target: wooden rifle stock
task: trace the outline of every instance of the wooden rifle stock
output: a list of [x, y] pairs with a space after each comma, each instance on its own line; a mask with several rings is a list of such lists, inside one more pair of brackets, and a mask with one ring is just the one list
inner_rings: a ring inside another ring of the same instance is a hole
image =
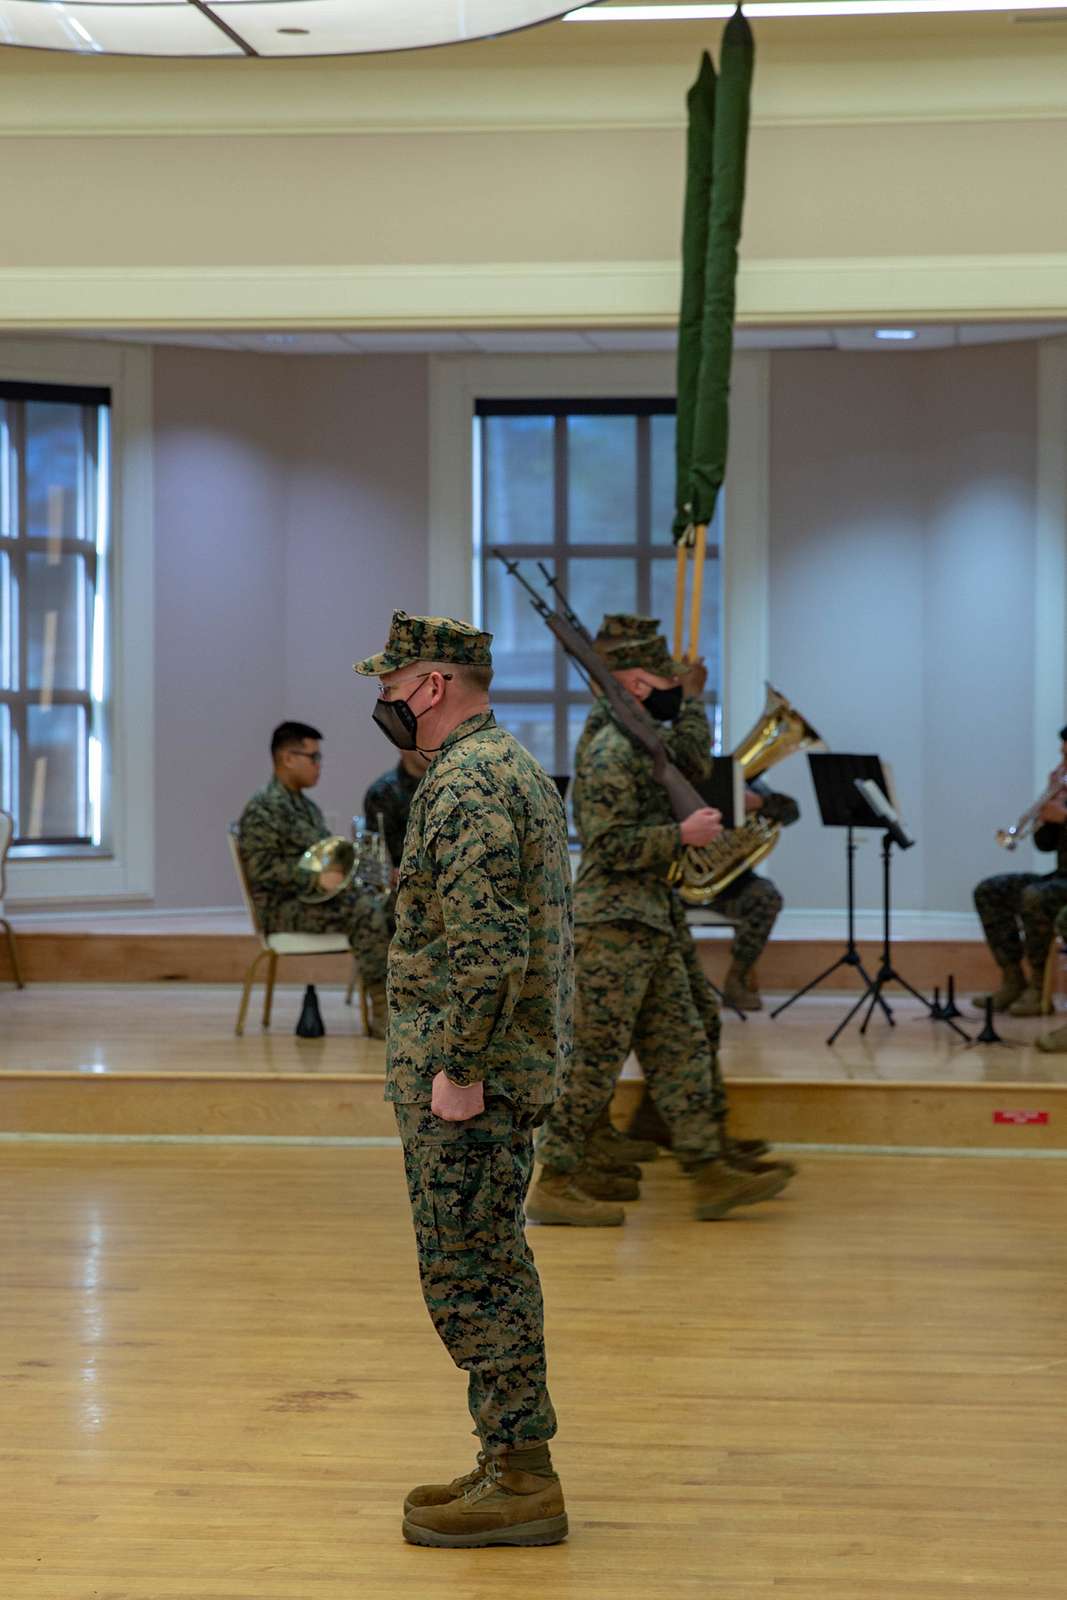
[[631, 738], [652, 757], [654, 777], [667, 791], [675, 818], [681, 822], [695, 811], [706, 808], [706, 801], [673, 762], [652, 718], [618, 682], [596, 649], [590, 636], [577, 620], [571, 621], [563, 612], [551, 610], [520, 574], [515, 563], [504, 562], [508, 571], [521, 582], [531, 595], [533, 604], [564, 650], [598, 686], [607, 700], [615, 721]]

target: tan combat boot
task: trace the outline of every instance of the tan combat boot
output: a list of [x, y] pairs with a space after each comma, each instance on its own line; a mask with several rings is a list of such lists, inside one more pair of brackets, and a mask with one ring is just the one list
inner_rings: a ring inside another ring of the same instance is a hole
[[789, 1175], [779, 1172], [756, 1174], [742, 1172], [728, 1166], [724, 1161], [718, 1160], [702, 1164], [690, 1174], [694, 1200], [694, 1215], [697, 1220], [715, 1220], [725, 1216], [733, 1209], [773, 1198], [786, 1186]]
[[1030, 983], [1023, 990], [1017, 999], [1007, 1007], [1008, 1014], [1013, 1017], [1033, 1017], [1051, 1014], [1053, 1008], [1044, 1004], [1041, 984]]
[[1038, 1049], [1046, 1053], [1067, 1053], [1067, 1026], [1062, 1026], [1036, 1038], [1035, 1044]]
[[589, 1196], [574, 1181], [576, 1175], [545, 1168], [527, 1197], [526, 1214], [529, 1219], [542, 1225], [565, 1225], [581, 1227], [602, 1227], [622, 1225], [625, 1221], [625, 1212], [622, 1206], [603, 1202]]
[[797, 1169], [793, 1163], [785, 1160], [777, 1159], [766, 1160], [757, 1155], [748, 1154], [737, 1142], [730, 1141], [724, 1145], [724, 1156], [729, 1166], [735, 1170], [758, 1174], [774, 1172], [781, 1172], [787, 1179], [795, 1176]]
[[978, 1010], [984, 1012], [987, 1001], [991, 998], [994, 1012], [1005, 1012], [1022, 996], [1027, 986], [1022, 966], [1018, 963], [1012, 963], [1002, 969], [1002, 977], [1000, 987], [991, 993], [975, 995], [972, 1002]]
[[724, 981], [722, 993], [724, 1004], [740, 1011], [758, 1011], [762, 1009], [762, 1002], [758, 989], [755, 985], [752, 969], [743, 968], [736, 962], [732, 962]]
[[457, 1497], [443, 1504], [417, 1506], [407, 1511], [401, 1528], [408, 1543], [436, 1547], [541, 1546], [559, 1543], [568, 1535], [568, 1524], [560, 1480], [552, 1468], [547, 1445], [510, 1449], [492, 1457], [477, 1478]]
[[587, 1142], [587, 1155], [594, 1159], [599, 1158], [605, 1165], [615, 1168], [636, 1163], [648, 1163], [658, 1158], [659, 1145], [651, 1139], [637, 1139], [622, 1133], [609, 1123], [596, 1127]]
[[599, 1200], [620, 1201], [637, 1201], [640, 1197], [640, 1182], [620, 1172], [609, 1171], [586, 1162], [570, 1176], [572, 1181], [584, 1194]]
[[405, 1517], [413, 1508], [446, 1504], [460, 1496], [482, 1478], [487, 1470], [490, 1458], [484, 1451], [479, 1451], [476, 1466], [469, 1472], [447, 1483], [426, 1484], [417, 1486], [410, 1491], [404, 1502]]
[[366, 992], [368, 1007], [368, 1036], [374, 1039], [383, 1040], [387, 1037], [388, 1019], [388, 1005], [385, 984], [376, 984], [369, 987]]

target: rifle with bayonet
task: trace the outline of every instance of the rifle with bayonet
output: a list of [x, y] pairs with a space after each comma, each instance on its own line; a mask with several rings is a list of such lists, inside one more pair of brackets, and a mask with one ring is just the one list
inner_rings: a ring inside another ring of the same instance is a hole
[[707, 802], [673, 762], [654, 721], [635, 698], [619, 684], [608, 665], [597, 652], [591, 635], [569, 605], [555, 578], [540, 561], [538, 566], [556, 601], [556, 609], [552, 608], [520, 571], [517, 562], [508, 560], [500, 550], [492, 552], [500, 560], [509, 574], [524, 587], [533, 607], [586, 677], [594, 683], [607, 700], [615, 721], [652, 759], [654, 776], [667, 791], [676, 820], [682, 821], [696, 811], [707, 809]]

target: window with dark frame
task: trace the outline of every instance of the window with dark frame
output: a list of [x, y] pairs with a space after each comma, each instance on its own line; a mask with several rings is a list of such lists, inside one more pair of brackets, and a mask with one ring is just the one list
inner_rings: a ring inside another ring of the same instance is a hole
[[28, 854], [91, 851], [105, 844], [106, 731], [110, 393], [106, 388], [0, 381], [0, 806], [15, 818], [14, 843]]
[[[670, 532], [674, 509], [674, 400], [583, 399], [539, 401], [481, 400], [476, 403], [475, 440], [476, 605], [481, 625], [494, 633], [494, 704], [499, 718], [551, 773], [571, 774], [574, 749], [592, 701], [587, 687], [494, 554], [495, 549], [522, 563], [530, 580], [540, 583], [539, 560], [556, 576], [574, 609], [594, 634], [604, 612], [624, 611], [659, 617], [669, 640], [673, 629], [676, 558]], [[709, 670], [705, 696], [717, 746], [720, 723], [721, 512], [709, 532], [700, 646]]]

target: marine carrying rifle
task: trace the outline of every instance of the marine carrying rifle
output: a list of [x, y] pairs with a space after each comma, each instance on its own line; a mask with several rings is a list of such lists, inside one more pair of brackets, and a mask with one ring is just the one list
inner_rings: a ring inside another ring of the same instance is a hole
[[516, 561], [510, 561], [497, 549], [494, 554], [526, 591], [535, 610], [553, 633], [564, 650], [577, 664], [587, 679], [592, 679], [607, 700], [614, 719], [633, 741], [651, 756], [654, 776], [667, 792], [676, 820], [682, 821], [696, 811], [706, 809], [707, 803], [673, 762], [652, 718], [634, 698], [618, 683], [606, 662], [597, 652], [591, 635], [570, 607], [555, 578], [542, 563], [538, 563], [541, 573], [556, 599], [557, 609], [553, 610], [522, 574]]

